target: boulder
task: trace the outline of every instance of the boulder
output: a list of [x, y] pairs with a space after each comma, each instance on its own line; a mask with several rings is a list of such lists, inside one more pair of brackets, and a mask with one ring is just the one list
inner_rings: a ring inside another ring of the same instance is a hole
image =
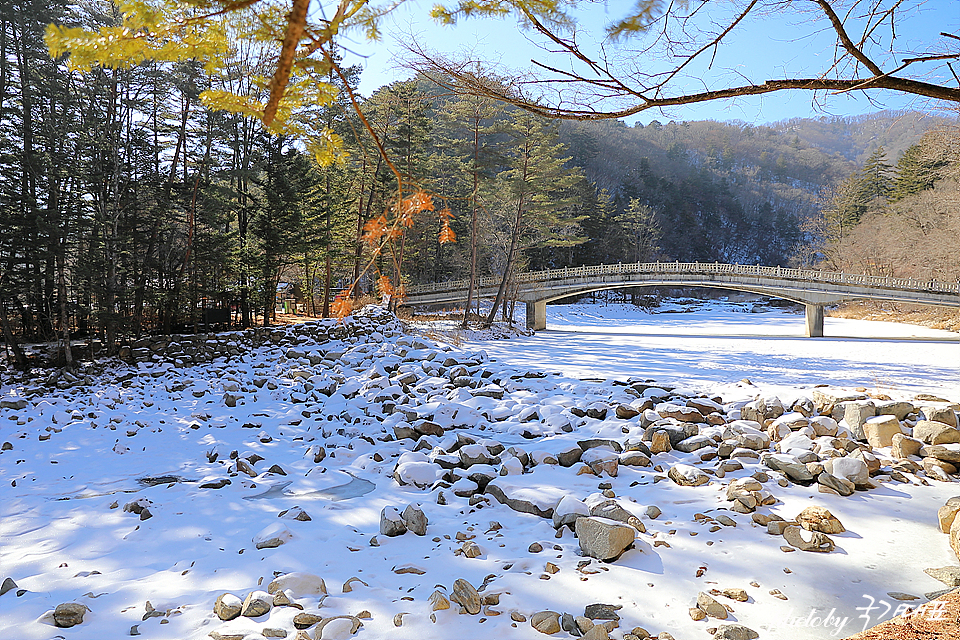
[[817, 483], [822, 486], [827, 488], [835, 492], [841, 496], [848, 496], [853, 494], [855, 490], [855, 484], [851, 481], [845, 478], [840, 478], [824, 471], [817, 476]]
[[891, 456], [897, 459], [904, 459], [910, 456], [918, 455], [920, 450], [923, 445], [922, 441], [900, 433], [892, 435], [891, 444]]
[[868, 442], [872, 447], [877, 448], [891, 446], [893, 435], [902, 434], [899, 421], [895, 416], [889, 415], [884, 415], [870, 418], [866, 421], [863, 427], [865, 436]]
[[253, 541], [257, 549], [275, 548], [284, 544], [288, 541], [293, 538], [293, 533], [284, 525], [280, 523], [275, 523], [266, 527], [253, 537]]
[[273, 603], [273, 597], [269, 594], [261, 590], [254, 590], [247, 595], [242, 604], [241, 615], [245, 617], [255, 618], [266, 614], [272, 609]]
[[238, 617], [241, 613], [243, 602], [238, 596], [230, 593], [225, 593], [218, 596], [213, 609], [218, 618], [224, 621], [228, 621]]
[[626, 466], [640, 466], [647, 467], [652, 465], [649, 456], [641, 451], [627, 451], [619, 455], [619, 465]]
[[876, 409], [872, 401], [866, 400], [864, 401], [854, 401], [848, 402], [843, 405], [843, 419], [847, 426], [853, 433], [855, 439], [860, 440], [865, 438], [863, 427], [867, 420], [876, 415]]
[[323, 578], [316, 575], [304, 572], [292, 572], [277, 577], [268, 584], [267, 590], [269, 594], [276, 594], [281, 592], [290, 591], [296, 597], [321, 594], [327, 594], [327, 589]]
[[668, 477], [677, 484], [683, 486], [699, 486], [709, 482], [709, 476], [698, 468], [690, 465], [680, 464], [672, 466], [668, 472]]
[[944, 533], [949, 534], [953, 523], [958, 513], [960, 513], [960, 496], [956, 496], [948, 499], [944, 505], [938, 509], [938, 518], [940, 530]]
[[949, 540], [951, 548], [959, 561], [960, 559], [960, 518], [955, 518], [951, 527]]
[[612, 560], [617, 558], [630, 546], [634, 543], [636, 535], [636, 529], [614, 520], [590, 516], [577, 518], [575, 525], [579, 545], [584, 555], [602, 560]]
[[727, 609], [708, 594], [704, 592], [700, 592], [697, 597], [697, 607], [709, 617], [720, 619], [725, 619], [729, 616]]
[[383, 507], [380, 516], [380, 533], [385, 536], [392, 537], [398, 536], [403, 534], [407, 531], [407, 527], [402, 517], [395, 507]]
[[954, 588], [960, 586], [960, 567], [954, 566], [948, 566], [939, 568], [930, 568], [924, 569], [924, 572], [943, 583], [948, 587]]
[[861, 459], [852, 457], [842, 457], [828, 460], [823, 463], [824, 471], [836, 477], [846, 479], [858, 486], [866, 486], [869, 482], [869, 469], [865, 461]]
[[72, 602], [58, 604], [53, 613], [54, 622], [56, 626], [62, 628], [69, 628], [81, 624], [85, 613], [90, 609], [83, 604]]
[[559, 488], [540, 486], [535, 488], [526, 486], [509, 484], [503, 479], [498, 479], [488, 483], [484, 491], [491, 495], [501, 503], [518, 512], [531, 514], [546, 518], [553, 518], [553, 508], [567, 492]]
[[904, 420], [907, 416], [915, 411], [915, 407], [912, 403], [904, 401], [894, 401], [875, 401], [877, 415], [893, 415], [900, 421]]
[[403, 522], [408, 530], [420, 536], [426, 535], [428, 520], [426, 515], [418, 504], [409, 504], [404, 510], [401, 515]]
[[926, 406], [921, 409], [926, 420], [939, 422], [954, 428], [958, 428], [958, 420], [956, 412], [950, 407], [938, 407]]
[[454, 582], [449, 600], [461, 605], [469, 614], [474, 615], [479, 614], [481, 607], [481, 598], [476, 588], [470, 583], [463, 579], [459, 579]]
[[919, 420], [913, 430], [913, 437], [921, 441], [926, 444], [934, 445], [938, 445], [960, 443], [960, 430], [953, 426], [948, 425], [940, 421], [926, 420]]
[[921, 448], [920, 455], [924, 457], [930, 457], [953, 464], [960, 464], [960, 444], [947, 444], [945, 445], [927, 445]]
[[836, 534], [845, 532], [845, 529], [838, 519], [827, 509], [819, 506], [811, 506], [802, 510], [795, 520], [806, 530], [830, 534]]
[[797, 526], [787, 526], [783, 531], [783, 537], [789, 545], [804, 551], [827, 553], [834, 550], [835, 546], [832, 540], [826, 535], [818, 531], [813, 531], [809, 541], [805, 539], [801, 533], [802, 529]]
[[560, 623], [560, 614], [553, 611], [541, 611], [533, 614], [530, 619], [530, 623], [533, 628], [539, 632], [544, 634], [551, 635], [560, 632], [562, 629]]
[[658, 430], [653, 432], [651, 440], [650, 451], [654, 454], [662, 453], [670, 451], [672, 447], [671, 446], [669, 434], [663, 430]]
[[552, 517], [554, 529], [558, 529], [566, 525], [572, 526], [578, 518], [590, 515], [590, 509], [585, 503], [569, 495], [562, 498], [554, 508]]
[[713, 636], [713, 640], [754, 640], [759, 638], [759, 634], [752, 629], [740, 624], [724, 624], [719, 626]]

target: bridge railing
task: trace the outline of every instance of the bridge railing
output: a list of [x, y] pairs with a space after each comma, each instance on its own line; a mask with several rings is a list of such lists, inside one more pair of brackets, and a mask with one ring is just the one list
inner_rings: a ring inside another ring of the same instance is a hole
[[[762, 266], [719, 263], [704, 263], [656, 262], [652, 263], [620, 263], [608, 265], [596, 265], [531, 272], [523, 272], [516, 275], [516, 282], [546, 282], [577, 278], [615, 275], [646, 274], [734, 275], [800, 281], [812, 283], [846, 284], [907, 291], [950, 293], [960, 294], [960, 282], [943, 282], [935, 279], [927, 280], [812, 270]], [[407, 295], [412, 296], [440, 292], [464, 290], [468, 287], [468, 279], [412, 286], [406, 288]], [[483, 288], [499, 285], [499, 276], [487, 276], [477, 279], [476, 288]]]

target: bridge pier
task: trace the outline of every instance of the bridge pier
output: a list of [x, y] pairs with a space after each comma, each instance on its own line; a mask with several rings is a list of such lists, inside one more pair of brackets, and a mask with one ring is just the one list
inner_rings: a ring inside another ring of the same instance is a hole
[[824, 309], [823, 305], [815, 304], [805, 304], [807, 337], [824, 337]]
[[526, 302], [526, 328], [533, 330], [542, 330], [546, 328], [546, 301], [535, 301], [533, 302]]

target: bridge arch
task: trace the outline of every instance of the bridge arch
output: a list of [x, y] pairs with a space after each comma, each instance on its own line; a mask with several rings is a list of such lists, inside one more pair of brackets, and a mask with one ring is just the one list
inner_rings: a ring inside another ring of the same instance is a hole
[[[960, 281], [952, 283], [806, 270], [716, 263], [645, 263], [588, 266], [517, 274], [517, 299], [526, 303], [528, 328], [546, 329], [546, 304], [550, 301], [594, 291], [620, 288], [661, 286], [714, 288], [755, 293], [805, 304], [808, 337], [823, 337], [823, 305], [858, 299], [869, 299], [960, 308]], [[461, 281], [417, 286], [407, 288], [406, 305], [465, 302], [468, 281]], [[487, 277], [475, 283], [479, 297], [492, 297], [499, 280]]]

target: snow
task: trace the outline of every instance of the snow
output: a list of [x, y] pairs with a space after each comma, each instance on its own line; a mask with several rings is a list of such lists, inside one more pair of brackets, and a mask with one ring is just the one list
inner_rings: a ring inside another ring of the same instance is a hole
[[[746, 588], [749, 602], [721, 601], [735, 609], [731, 619], [757, 630], [763, 639], [829, 637], [834, 630], [811, 625], [814, 616], [845, 619], [837, 638], [882, 621], [868, 599], [892, 601], [887, 592], [922, 594], [943, 588], [922, 569], [958, 564], [937, 524], [937, 509], [960, 490], [953, 482], [873, 480], [877, 488], [842, 497], [794, 484], [763, 483], [778, 502], [758, 510], [791, 519], [811, 503], [827, 507], [848, 530], [832, 537], [838, 549], [830, 554], [781, 551], [782, 540], [728, 507], [726, 484], [765, 468], [759, 459], [738, 458], [744, 467], [697, 487], [682, 487], [665, 478], [667, 468], [717, 468], [693, 453], [674, 451], [653, 456], [654, 467], [620, 467], [617, 477], [599, 477], [551, 463], [559, 454], [587, 438], [638, 439], [643, 433], [639, 418], [614, 419], [612, 406], [639, 402], [612, 381], [651, 380], [643, 396], [681, 405], [667, 388], [719, 398], [731, 421], [747, 401], [776, 395], [787, 404], [826, 383], [846, 393], [859, 387], [909, 401], [920, 392], [960, 401], [960, 343], [956, 334], [903, 325], [826, 318], [826, 339], [803, 338], [803, 316], [777, 310], [747, 314], [737, 305], [701, 304], [691, 313], [643, 313], [626, 306], [548, 305], [548, 330], [507, 340], [468, 341], [460, 349], [380, 328], [381, 340], [297, 346], [305, 357], [287, 357], [285, 348], [266, 346], [229, 361], [191, 368], [109, 366], [93, 385], [60, 391], [3, 375], [0, 439], [13, 447], [0, 453], [0, 579], [10, 576], [24, 592], [0, 595], [0, 638], [95, 640], [140, 634], [151, 639], [207, 638], [209, 633], [284, 628], [292, 638], [294, 608], [279, 607], [259, 618], [222, 622], [213, 614], [213, 602], [224, 592], [242, 598], [274, 581], [305, 610], [329, 618], [370, 612], [355, 635], [351, 618], [335, 618], [323, 629], [322, 638], [541, 638], [527, 623], [514, 623], [508, 614], [555, 610], [579, 614], [592, 602], [623, 605], [617, 639], [635, 626], [684, 638], [706, 638], [715, 621], [694, 622], [687, 613], [701, 590]], [[616, 562], [585, 564], [571, 531], [535, 514], [516, 512], [492, 498], [473, 503], [455, 492], [477, 488], [475, 472], [485, 474], [510, 497], [564, 513], [583, 513], [605, 482], [629, 512], [642, 515], [653, 504], [663, 512], [658, 517], [640, 516], [647, 530]], [[431, 610], [428, 599], [438, 584], [448, 592], [459, 577], [500, 596], [500, 604], [477, 616]], [[426, 535], [379, 536], [380, 512], [419, 502], [429, 521]], [[454, 487], [436, 485], [445, 472], [433, 461], [459, 443], [465, 453], [487, 454], [501, 444], [500, 463], [456, 470]], [[48, 613], [62, 602], [78, 602], [91, 609], [80, 626], [56, 630]], [[421, 441], [386, 439], [398, 426], [413, 427], [427, 419], [448, 431]], [[477, 387], [453, 387], [442, 363], [450, 357], [478, 376]], [[700, 433], [740, 433], [754, 443], [765, 438], [755, 422], [741, 421]], [[611, 407], [606, 419], [578, 418], [574, 408]], [[477, 559], [455, 554], [466, 538], [484, 552]], [[144, 520], [122, 507], [135, 501], [148, 506], [152, 517]], [[729, 516], [737, 526], [715, 526], [694, 515]], [[231, 409], [223, 401], [228, 384], [242, 399]], [[284, 545], [257, 550], [256, 541], [278, 536]], [[613, 455], [596, 447], [583, 454], [588, 461]], [[256, 458], [251, 475], [238, 471], [238, 461]], [[276, 381], [276, 390], [251, 384], [256, 377]], [[398, 410], [380, 413], [387, 393]], [[793, 434], [800, 449], [809, 450], [811, 439]], [[523, 452], [533, 462], [525, 469], [517, 456]], [[534, 541], [545, 549], [539, 555], [528, 550]], [[545, 575], [548, 560], [561, 571]], [[222, 488], [200, 487], [226, 478]]]

